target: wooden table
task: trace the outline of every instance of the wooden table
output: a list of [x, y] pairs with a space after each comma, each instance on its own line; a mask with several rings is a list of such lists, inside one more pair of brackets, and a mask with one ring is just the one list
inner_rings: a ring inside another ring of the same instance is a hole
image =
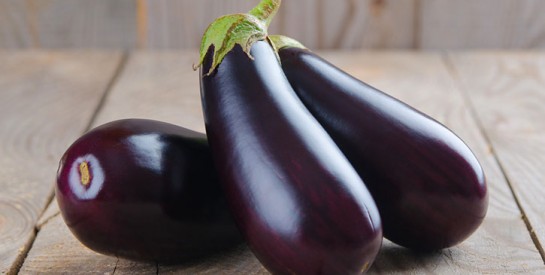
[[[192, 70], [192, 63], [197, 61], [197, 51], [157, 52], [85, 52], [0, 51], [0, 273], [26, 274], [45, 273], [85, 274], [89, 273], [106, 274], [260, 274], [267, 273], [247, 248], [242, 247], [228, 254], [201, 262], [176, 266], [153, 263], [138, 263], [97, 254], [84, 247], [72, 236], [63, 222], [53, 195], [53, 187], [58, 161], [67, 146], [88, 129], [116, 119], [135, 117], [161, 120], [204, 131], [199, 95], [198, 74]], [[545, 199], [545, 52], [469, 52], [447, 53], [381, 52], [322, 52], [323, 56], [358, 77], [427, 113], [451, 128], [467, 142], [477, 155], [485, 169], [489, 184], [490, 206], [485, 222], [473, 236], [458, 246], [431, 254], [416, 254], [386, 241], [370, 273], [501, 274], [544, 274], [545, 214], [543, 206]]]

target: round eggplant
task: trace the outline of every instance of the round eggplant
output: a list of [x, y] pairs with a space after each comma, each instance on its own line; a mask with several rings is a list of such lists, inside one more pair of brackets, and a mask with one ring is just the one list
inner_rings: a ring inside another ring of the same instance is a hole
[[446, 127], [424, 114], [349, 75], [308, 50], [300, 48], [293, 40], [291, 44], [284, 47], [277, 42], [283, 70], [300, 99], [331, 136], [355, 168], [369, 189], [378, 206], [383, 223], [385, 237], [398, 244], [418, 250], [436, 250], [456, 245], [465, 239], [478, 228], [486, 214], [488, 199], [484, 173], [477, 159], [465, 143]]
[[212, 63], [213, 48], [206, 54], [201, 72], [201, 92], [207, 133], [214, 160], [234, 218], [252, 251], [268, 270], [276, 274], [359, 274], [367, 270], [376, 256], [382, 241], [382, 232], [379, 214], [374, 202], [363, 182], [327, 133], [312, 116], [297, 97], [283, 73], [275, 53], [271, 46], [266, 41], [257, 41], [250, 49], [251, 60], [241, 46], [237, 46], [227, 54], [219, 66], [208, 75]]
[[94, 129], [84, 135], [72, 144], [61, 159], [57, 177], [56, 196], [64, 220], [74, 235], [86, 246], [100, 253], [138, 260], [157, 261], [177, 261], [204, 256], [241, 243], [242, 239], [227, 209], [227, 205], [216, 174], [205, 135], [170, 124], [150, 120], [130, 119], [112, 122]]

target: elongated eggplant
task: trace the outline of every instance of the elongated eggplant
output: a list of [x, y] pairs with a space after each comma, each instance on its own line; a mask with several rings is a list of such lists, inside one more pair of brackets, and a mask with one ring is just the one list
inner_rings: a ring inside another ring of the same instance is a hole
[[[372, 198], [354, 169], [325, 131], [311, 115], [295, 94], [283, 73], [273, 48], [265, 41], [251, 41], [250, 46], [245, 39], [228, 50], [222, 60], [212, 60], [218, 56], [216, 45], [201, 47], [206, 50], [201, 75], [201, 92], [207, 133], [214, 160], [232, 212], [238, 226], [253, 252], [267, 269], [276, 274], [360, 274], [368, 269], [381, 246], [382, 236], [380, 217]], [[228, 29], [237, 29], [236, 25], [228, 25]], [[245, 22], [254, 22], [249, 17]]]
[[100, 253], [132, 259], [152, 261], [178, 261], [212, 254], [240, 243], [242, 239], [230, 214], [214, 168], [206, 137], [202, 134], [173, 125], [152, 120], [130, 119], [108, 123], [87, 133], [72, 144], [61, 159], [57, 178], [56, 197], [66, 224], [77, 238], [86, 246]]
[[296, 41], [283, 37], [271, 36], [278, 48], [283, 70], [300, 99], [332, 137], [365, 182], [378, 206], [384, 226], [384, 236], [397, 244], [420, 250], [435, 250], [455, 245], [467, 238], [482, 222], [487, 210], [488, 199], [484, 173], [477, 159], [465, 143], [446, 127], [428, 116], [351, 76], [303, 47]]

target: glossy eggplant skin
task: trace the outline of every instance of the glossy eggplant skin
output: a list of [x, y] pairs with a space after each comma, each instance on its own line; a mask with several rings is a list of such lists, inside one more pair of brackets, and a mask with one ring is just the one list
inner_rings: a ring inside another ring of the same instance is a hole
[[342, 71], [310, 51], [293, 47], [279, 50], [283, 70], [300, 99], [332, 137], [365, 182], [377, 204], [382, 218], [385, 237], [399, 245], [418, 250], [436, 250], [456, 245], [465, 239], [478, 228], [486, 214], [488, 203], [487, 188], [483, 171], [477, 159], [465, 143], [447, 128], [431, 118]]
[[252, 251], [267, 269], [276, 274], [358, 274], [367, 270], [376, 256], [382, 241], [381, 221], [376, 206], [360, 178], [325, 131], [304, 107], [291, 88], [270, 45], [259, 40], [251, 49], [252, 60], [237, 46], [229, 53], [212, 75], [206, 77], [202, 72], [207, 72], [211, 62], [209, 50], [201, 74], [201, 91], [207, 134], [217, 169], [235, 220]]
[[86, 246], [101, 253], [135, 260], [173, 262], [209, 255], [241, 243], [242, 238], [230, 214], [213, 165], [212, 159], [205, 135], [174, 125], [151, 120], [129, 119], [107, 123], [88, 132], [72, 144], [61, 159], [57, 177], [56, 195], [64, 220], [74, 235]]

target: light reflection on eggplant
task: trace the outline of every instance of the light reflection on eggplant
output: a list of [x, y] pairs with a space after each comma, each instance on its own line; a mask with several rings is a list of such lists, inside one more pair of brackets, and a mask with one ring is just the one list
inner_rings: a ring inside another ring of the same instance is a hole
[[308, 50], [290, 46], [279, 49], [283, 71], [300, 99], [332, 137], [365, 182], [378, 206], [384, 226], [384, 236], [397, 244], [419, 250], [432, 250], [445, 248], [458, 244], [472, 234], [482, 222], [487, 211], [488, 199], [485, 175], [477, 159], [466, 144], [450, 130], [428, 116], [349, 75]]
[[138, 260], [177, 262], [213, 254], [241, 243], [242, 239], [231, 217], [213, 165], [205, 135], [170, 124], [150, 120], [128, 119], [109, 123], [96, 128], [82, 136], [69, 147], [61, 160], [57, 176], [56, 195], [64, 220], [74, 235], [86, 246], [100, 253]]

